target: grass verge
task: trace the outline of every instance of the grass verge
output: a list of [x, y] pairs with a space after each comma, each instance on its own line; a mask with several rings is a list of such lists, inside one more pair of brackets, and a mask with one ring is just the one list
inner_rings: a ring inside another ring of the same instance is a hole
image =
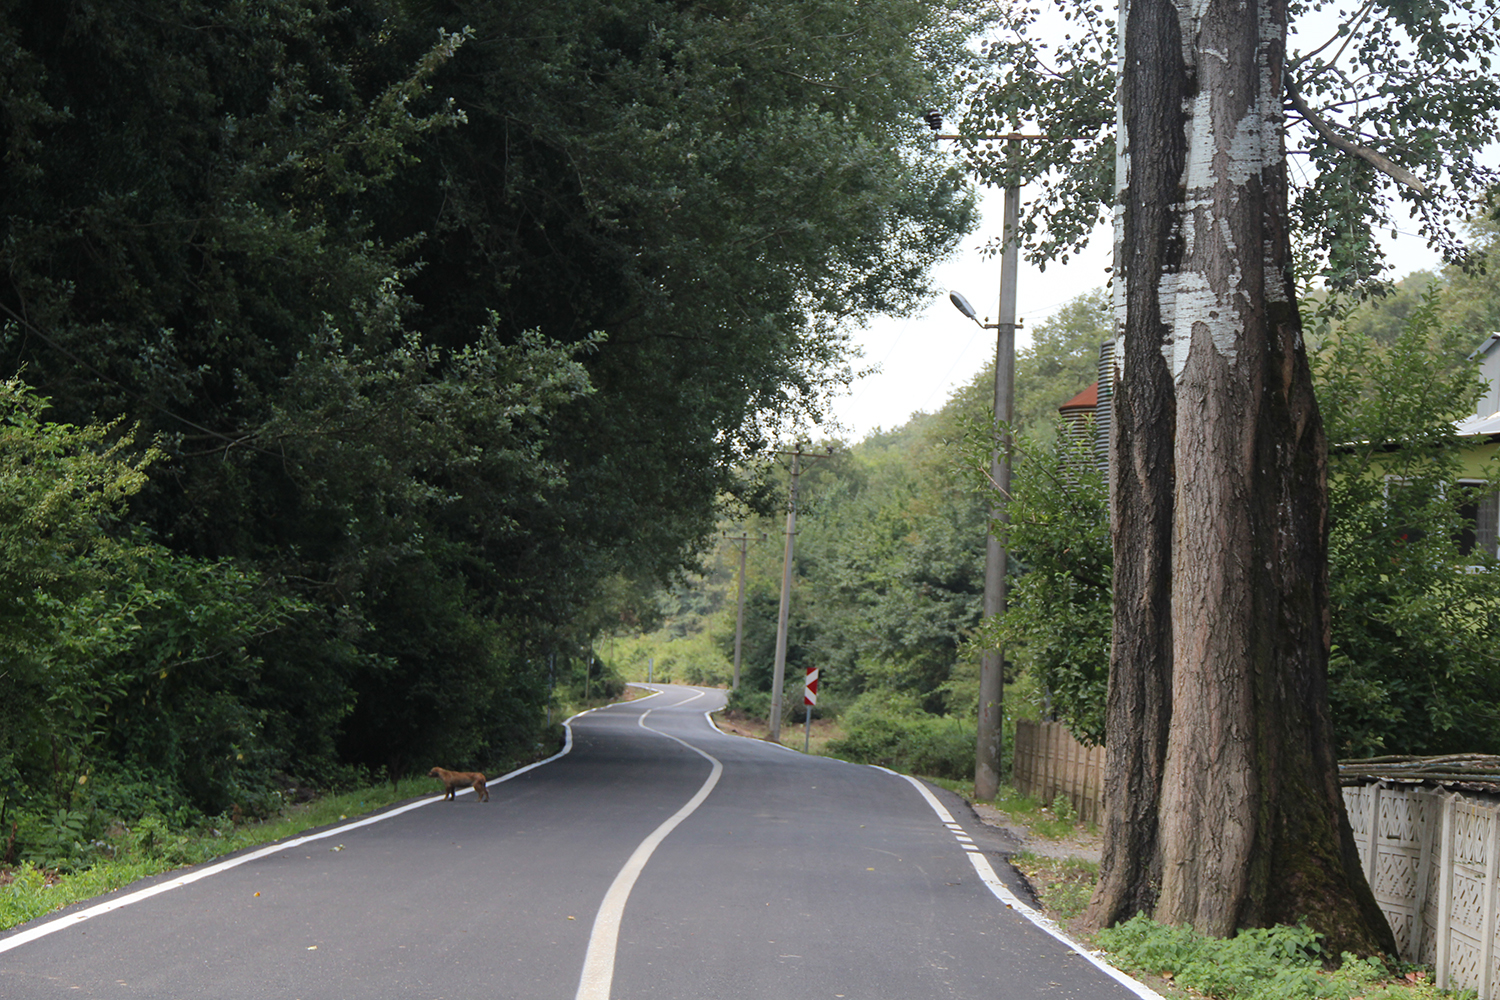
[[1095, 935], [1094, 943], [1105, 950], [1113, 964], [1131, 973], [1155, 979], [1158, 989], [1174, 997], [1228, 1000], [1437, 1000], [1441, 998], [1475, 998], [1473, 991], [1444, 991], [1434, 986], [1430, 970], [1407, 966], [1391, 969], [1377, 959], [1362, 959], [1346, 953], [1337, 968], [1325, 968], [1325, 956], [1317, 935], [1304, 925], [1246, 930], [1229, 939], [1212, 939], [1186, 928], [1167, 926], [1139, 916]]
[[[765, 720], [748, 717], [743, 712], [722, 710], [714, 714], [714, 723], [724, 732], [765, 741], [769, 741], [769, 728]], [[814, 717], [812, 727], [809, 752], [814, 755], [825, 755], [825, 749], [830, 742], [844, 738], [845, 734], [837, 719], [826, 719]], [[801, 751], [807, 737], [804, 721], [783, 722], [779, 742], [782, 746]]]
[[145, 877], [218, 858], [246, 848], [267, 844], [435, 791], [432, 779], [414, 777], [400, 780], [394, 787], [388, 782], [329, 796], [287, 808], [281, 815], [262, 822], [223, 829], [210, 828], [195, 832], [171, 832], [149, 816], [123, 835], [113, 858], [101, 859], [85, 870], [62, 874], [41, 869], [28, 862], [0, 874], [0, 932], [71, 904], [109, 893]]
[[[986, 803], [1005, 815], [1017, 826], [1024, 827], [1033, 834], [1048, 840], [1060, 840], [1083, 832], [1091, 835], [1097, 832], [1094, 827], [1081, 824], [1069, 801], [1061, 794], [1050, 804], [1044, 804], [1033, 798], [1023, 795], [1010, 786], [1002, 785], [996, 798]], [[930, 777], [923, 775], [923, 779], [957, 794], [971, 803], [975, 802], [973, 781]]]
[[1024, 850], [1010, 857], [1010, 863], [1027, 878], [1047, 914], [1063, 927], [1068, 927], [1086, 908], [1099, 876], [1099, 863], [1084, 858], [1047, 856]]

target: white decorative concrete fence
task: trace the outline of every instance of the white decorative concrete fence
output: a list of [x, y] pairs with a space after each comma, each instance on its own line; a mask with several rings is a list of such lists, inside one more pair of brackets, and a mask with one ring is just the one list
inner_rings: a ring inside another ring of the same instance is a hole
[[1500, 796], [1451, 792], [1431, 787], [1374, 782], [1342, 789], [1367, 878], [1394, 934], [1403, 959], [1434, 966], [1439, 988], [1476, 990], [1481, 1000], [1500, 1000], [1500, 959], [1496, 945], [1500, 892]]

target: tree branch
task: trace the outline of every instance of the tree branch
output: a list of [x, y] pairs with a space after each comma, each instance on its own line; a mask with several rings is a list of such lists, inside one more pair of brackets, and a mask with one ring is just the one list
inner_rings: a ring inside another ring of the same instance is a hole
[[1286, 80], [1286, 94], [1292, 105], [1317, 132], [1331, 145], [1363, 160], [1401, 184], [1405, 185], [1422, 197], [1430, 197], [1431, 191], [1415, 174], [1376, 151], [1353, 141], [1339, 134], [1311, 108], [1301, 96], [1292, 78], [1288, 76]]

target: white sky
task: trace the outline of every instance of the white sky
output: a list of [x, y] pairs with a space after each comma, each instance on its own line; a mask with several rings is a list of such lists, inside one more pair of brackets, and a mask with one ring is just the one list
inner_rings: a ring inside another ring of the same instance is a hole
[[[881, 370], [854, 383], [850, 394], [834, 402], [832, 412], [846, 441], [857, 442], [877, 428], [888, 430], [901, 426], [916, 412], [932, 412], [942, 407], [954, 390], [968, 383], [995, 355], [995, 332], [982, 330], [954, 308], [946, 296], [949, 289], [962, 292], [981, 315], [993, 320], [998, 311], [999, 256], [985, 257], [980, 249], [1000, 234], [1003, 196], [998, 190], [981, 191], [982, 222], [957, 253], [934, 270], [934, 284], [941, 291], [923, 312], [906, 319], [880, 317], [853, 337], [865, 353], [861, 369], [877, 366]], [[1111, 234], [1107, 225], [1099, 229], [1083, 254], [1072, 257], [1067, 265], [1051, 264], [1044, 272], [1022, 259], [1018, 279], [1017, 318], [1024, 321], [1017, 333], [1017, 349], [1030, 343], [1028, 330], [1079, 295], [1103, 286], [1109, 277], [1104, 269], [1111, 264]], [[1437, 269], [1441, 261], [1414, 233], [1384, 244], [1396, 278], [1420, 269]]]

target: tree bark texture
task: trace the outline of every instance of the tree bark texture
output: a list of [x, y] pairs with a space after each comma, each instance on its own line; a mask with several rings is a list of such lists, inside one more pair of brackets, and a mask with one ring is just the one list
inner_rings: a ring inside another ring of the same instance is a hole
[[1130, 0], [1125, 4], [1120, 102], [1122, 191], [1116, 276], [1125, 340], [1114, 444], [1115, 635], [1111, 663], [1104, 861], [1089, 917], [1098, 926], [1140, 911], [1214, 935], [1303, 918], [1325, 934], [1330, 951], [1394, 951], [1394, 941], [1363, 877], [1339, 790], [1327, 704], [1326, 443], [1311, 383], [1291, 278], [1281, 100], [1286, 18], [1285, 0]]
[[1175, 226], [1174, 205], [1185, 159], [1182, 105], [1186, 76], [1176, 12], [1168, 4], [1122, 3], [1121, 20], [1135, 44], [1131, 72], [1121, 72], [1120, 117], [1116, 127], [1120, 143], [1118, 181], [1137, 184], [1136, 197], [1119, 205], [1115, 247], [1117, 342], [1110, 472], [1114, 615], [1106, 720], [1105, 793], [1100, 881], [1085, 920], [1103, 928], [1138, 912], [1153, 912], [1162, 874], [1157, 820], [1171, 711], [1172, 637], [1170, 609], [1174, 476], [1173, 435], [1160, 431], [1175, 424], [1175, 397], [1169, 368], [1159, 346], [1166, 335], [1156, 281], [1128, 281], [1129, 274], [1154, 275], [1164, 272]]

